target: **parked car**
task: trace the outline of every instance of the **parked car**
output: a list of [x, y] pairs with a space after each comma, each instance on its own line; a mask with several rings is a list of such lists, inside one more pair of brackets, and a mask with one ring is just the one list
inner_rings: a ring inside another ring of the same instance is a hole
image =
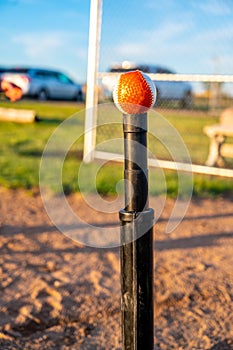
[[7, 68], [3, 67], [0, 66], [0, 78], [1, 76], [1, 75], [7, 71]]
[[[156, 87], [157, 95], [157, 103], [161, 101], [167, 100], [174, 100], [179, 101], [182, 108], [190, 108], [192, 103], [192, 88], [191, 84], [185, 82], [173, 81], [159, 81], [155, 80], [154, 83]], [[116, 65], [112, 67], [109, 71], [111, 73], [119, 73], [126, 72], [134, 70], [139, 70], [143, 72], [148, 74], [152, 73], [167, 74], [175, 74], [172, 70], [160, 66], [154, 65], [148, 65], [140, 64], [136, 65], [128, 62], [123, 62], [122, 64]], [[102, 78], [103, 95], [106, 97], [111, 97], [115, 85], [117, 80], [117, 74], [107, 74]]]
[[58, 99], [75, 100], [79, 101], [83, 100], [82, 86], [72, 80], [72, 79], [62, 72], [49, 69], [33, 68], [28, 67], [24, 68], [11, 68], [6, 71], [2, 75], [5, 79], [10, 81], [16, 84], [20, 82], [24, 81], [24, 95], [30, 97], [36, 98], [39, 100], [44, 101], [50, 99]]

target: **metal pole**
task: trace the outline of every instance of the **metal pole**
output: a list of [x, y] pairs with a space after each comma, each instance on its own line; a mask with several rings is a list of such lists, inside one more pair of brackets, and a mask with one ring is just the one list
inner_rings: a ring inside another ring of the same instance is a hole
[[138, 114], [136, 115], [123, 115], [124, 144], [125, 192], [125, 209], [120, 210], [119, 214], [121, 222], [121, 271], [122, 311], [122, 328], [123, 350], [152, 350], [154, 346], [153, 298], [153, 225], [154, 211], [148, 207], [148, 181], [147, 158], [147, 114]]

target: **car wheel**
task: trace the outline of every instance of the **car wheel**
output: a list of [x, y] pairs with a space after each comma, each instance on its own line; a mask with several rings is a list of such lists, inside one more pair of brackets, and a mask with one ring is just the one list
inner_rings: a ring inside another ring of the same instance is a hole
[[43, 89], [39, 91], [37, 95], [38, 100], [40, 101], [44, 101], [48, 100], [48, 92], [44, 89]]
[[190, 91], [186, 92], [186, 93], [182, 101], [181, 102], [181, 107], [183, 108], [190, 109], [192, 106], [192, 95], [191, 91]]
[[75, 101], [80, 102], [84, 101], [83, 100], [83, 95], [82, 91], [78, 91], [75, 97]]

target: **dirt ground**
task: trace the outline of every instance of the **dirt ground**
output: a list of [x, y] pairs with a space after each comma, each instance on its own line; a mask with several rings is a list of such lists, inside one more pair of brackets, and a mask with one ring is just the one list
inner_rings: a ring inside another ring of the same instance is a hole
[[[121, 349], [120, 308], [120, 283], [119, 248], [103, 249], [93, 248], [77, 244], [59, 232], [47, 216], [38, 193], [28, 193], [0, 188], [0, 273], [1, 277], [0, 292], [0, 349], [21, 349], [25, 350], [58, 349], [104, 350]], [[161, 217], [155, 226], [154, 261], [154, 275], [155, 350], [185, 349], [228, 350], [233, 348], [233, 198], [193, 200], [184, 219], [175, 231], [168, 235], [164, 233], [169, 214], [174, 204], [174, 200], [168, 200]], [[83, 208], [80, 197], [74, 195], [69, 198], [75, 210], [88, 214]], [[99, 222], [106, 219], [98, 215]], [[117, 216], [111, 222], [117, 224]]]

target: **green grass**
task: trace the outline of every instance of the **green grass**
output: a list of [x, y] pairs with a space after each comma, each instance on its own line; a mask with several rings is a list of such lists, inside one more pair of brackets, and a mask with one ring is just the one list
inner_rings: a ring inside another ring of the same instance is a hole
[[[0, 138], [1, 142], [0, 157], [0, 185], [10, 188], [22, 188], [29, 189], [39, 187], [39, 169], [42, 153], [49, 138], [58, 125], [73, 114], [78, 112], [78, 121], [72, 130], [78, 135], [82, 133], [84, 122], [84, 105], [72, 103], [41, 103], [26, 101], [21, 101], [13, 105], [7, 102], [1, 102], [0, 107], [11, 107], [25, 109], [34, 109], [41, 121], [31, 124], [21, 124], [0, 122]], [[102, 167], [99, 162], [83, 166], [81, 176], [78, 172], [82, 161], [83, 137], [80, 137], [74, 144], [65, 158], [62, 175], [63, 186], [65, 193], [80, 191], [80, 185], [82, 191], [93, 192], [95, 188], [94, 183], [96, 179], [96, 190], [103, 195], [114, 195], [116, 191], [116, 183], [123, 178], [123, 164], [107, 163]], [[175, 111], [157, 110], [165, 119], [165, 123], [169, 122], [180, 134], [190, 154], [193, 163], [204, 164], [208, 154], [209, 138], [203, 134], [203, 126], [217, 123], [217, 118], [200, 112]], [[194, 175], [194, 195], [201, 196], [233, 194], [233, 185], [232, 180], [223, 178]], [[152, 194], [157, 195], [166, 193], [171, 197], [177, 196], [178, 183], [177, 174], [172, 171], [153, 169], [150, 173], [150, 189]], [[118, 113], [116, 117], [107, 111], [103, 116], [104, 120], [108, 118], [118, 122], [118, 126], [100, 126], [97, 139], [99, 143], [112, 138], [122, 138], [121, 118]], [[172, 159], [171, 155], [156, 137], [149, 135], [149, 146], [158, 159]], [[158, 114], [154, 113], [149, 119], [151, 132], [156, 134], [164, 120], [160, 121]], [[122, 145], [116, 145], [111, 142], [107, 145], [99, 146], [112, 151], [122, 149]], [[232, 160], [229, 160], [228, 165], [233, 166]], [[92, 179], [91, 174], [96, 174], [96, 178]], [[60, 142], [61, 151], [63, 146], [63, 141]], [[169, 143], [170, 134], [166, 137]], [[119, 192], [123, 192], [122, 185]], [[80, 184], [79, 178], [83, 179]], [[166, 127], [163, 132], [166, 134]]]
[[[22, 101], [14, 104], [10, 104], [6, 102], [1, 102], [0, 107], [6, 107], [24, 109], [31, 109], [35, 110], [40, 120], [39, 122], [31, 124], [21, 124], [1, 122], [0, 127], [1, 152], [0, 155], [0, 184], [6, 187], [13, 188], [17, 188], [22, 187], [28, 189], [35, 187], [38, 187], [40, 159], [47, 141], [52, 133], [59, 124], [68, 117], [85, 107], [83, 105], [46, 103], [35, 103]], [[83, 125], [79, 126], [82, 130]]]

